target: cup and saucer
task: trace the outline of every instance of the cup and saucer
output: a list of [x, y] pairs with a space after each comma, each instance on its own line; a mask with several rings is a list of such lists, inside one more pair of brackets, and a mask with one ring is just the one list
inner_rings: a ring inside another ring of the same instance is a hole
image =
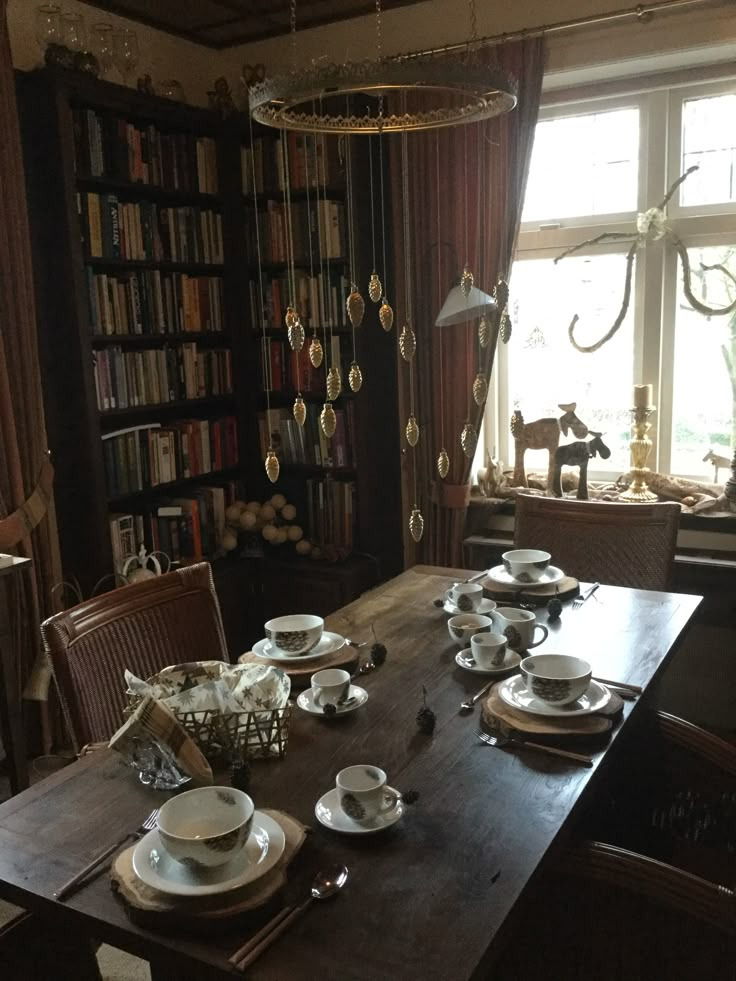
[[496, 603], [492, 600], [484, 597], [482, 584], [474, 583], [457, 583], [445, 591], [443, 606], [444, 611], [453, 616], [465, 613], [470, 614], [488, 615], [496, 608]]
[[386, 773], [374, 765], [354, 765], [341, 770], [336, 776], [336, 786], [321, 797], [315, 805], [315, 816], [322, 825], [329, 829], [340, 833], [358, 835], [374, 834], [395, 825], [404, 814], [405, 808], [400, 792], [388, 786]]
[[351, 684], [351, 677], [348, 672], [340, 669], [326, 669], [313, 674], [310, 680], [311, 687], [301, 692], [297, 699], [297, 705], [307, 713], [325, 716], [325, 705], [332, 705], [335, 709], [335, 715], [342, 715], [350, 713], [365, 704], [368, 699], [368, 692], [360, 686]]
[[[518, 667], [521, 661], [521, 654], [508, 648], [506, 644], [503, 644], [503, 651], [494, 658], [485, 658], [481, 653], [480, 659], [476, 658], [472, 646], [461, 651], [455, 656], [455, 661], [458, 666], [470, 672], [487, 675], [502, 674]], [[481, 635], [496, 639], [499, 635], [491, 633]]]

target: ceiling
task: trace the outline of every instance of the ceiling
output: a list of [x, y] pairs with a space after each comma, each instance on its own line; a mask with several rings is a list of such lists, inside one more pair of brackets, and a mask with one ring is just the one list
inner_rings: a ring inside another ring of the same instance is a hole
[[[95, 7], [134, 20], [212, 48], [225, 48], [286, 34], [290, 31], [290, 0], [154, 0], [87, 0]], [[299, 0], [296, 4], [297, 30], [318, 26], [375, 12], [376, 6], [375, 0]], [[422, 0], [383, 0], [382, 11], [418, 3]]]

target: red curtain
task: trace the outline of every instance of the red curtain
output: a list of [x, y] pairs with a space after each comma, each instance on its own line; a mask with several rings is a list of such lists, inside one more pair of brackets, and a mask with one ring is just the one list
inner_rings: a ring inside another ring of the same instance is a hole
[[[403, 438], [403, 475], [406, 506], [405, 524], [414, 499], [414, 458], [416, 462], [416, 496], [425, 521], [424, 537], [416, 552], [423, 562], [454, 567], [462, 565], [462, 535], [468, 499], [471, 463], [461, 448], [460, 435], [466, 422], [471, 422], [479, 432], [483, 409], [474, 404], [472, 382], [479, 371], [490, 377], [496, 351], [496, 335], [485, 350], [479, 348], [476, 322], [438, 329], [433, 325], [450, 287], [458, 282], [466, 260], [478, 287], [488, 293], [500, 277], [508, 280], [519, 223], [539, 106], [544, 64], [544, 43], [540, 37], [489, 49], [475, 55], [501, 67], [518, 82], [518, 103], [514, 110], [478, 124], [426, 132], [407, 136], [408, 173], [409, 268], [413, 286], [413, 325], [417, 339], [415, 370], [415, 407], [421, 435], [414, 455]], [[394, 224], [397, 327], [400, 331], [405, 318], [405, 237], [403, 225], [401, 148], [397, 139], [390, 146]], [[400, 359], [403, 392], [402, 429], [409, 414], [408, 366]], [[446, 480], [439, 479], [436, 464], [443, 439], [451, 462]]]

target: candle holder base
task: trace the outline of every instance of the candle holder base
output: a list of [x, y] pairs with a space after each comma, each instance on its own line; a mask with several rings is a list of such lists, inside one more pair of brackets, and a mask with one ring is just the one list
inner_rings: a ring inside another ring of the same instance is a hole
[[654, 410], [655, 406], [635, 406], [632, 412], [632, 437], [630, 443], [630, 449], [632, 462], [631, 473], [631, 482], [627, 490], [619, 495], [619, 500], [636, 503], [648, 503], [658, 500], [657, 495], [648, 489], [646, 478], [651, 472], [645, 465], [652, 446], [652, 442], [648, 435], [651, 425], [649, 418]]
[[658, 496], [654, 493], [650, 491], [646, 482], [646, 477], [650, 472], [648, 468], [639, 472], [635, 472], [631, 483], [628, 489], [619, 495], [619, 500], [637, 503], [650, 503], [658, 500]]

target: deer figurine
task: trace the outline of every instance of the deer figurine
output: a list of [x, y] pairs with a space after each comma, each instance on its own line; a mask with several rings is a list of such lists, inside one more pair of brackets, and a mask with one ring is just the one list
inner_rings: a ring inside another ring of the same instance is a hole
[[561, 482], [561, 466], [579, 466], [579, 478], [577, 494], [577, 500], [588, 500], [587, 473], [589, 460], [598, 454], [602, 459], [608, 459], [612, 453], [602, 440], [602, 433], [590, 430], [589, 434], [594, 438], [588, 441], [579, 441], [559, 446], [555, 452], [555, 463], [552, 489], [555, 497], [563, 497]]
[[514, 441], [515, 451], [513, 479], [513, 486], [528, 487], [524, 466], [524, 456], [527, 449], [546, 449], [549, 454], [548, 474], [546, 486], [548, 494], [552, 492], [555, 470], [555, 452], [558, 448], [561, 433], [566, 436], [570, 430], [579, 441], [589, 434], [588, 427], [575, 415], [576, 403], [558, 404], [563, 413], [558, 420], [553, 417], [543, 418], [530, 423], [525, 423], [521, 411], [517, 409], [512, 416], [510, 426]]
[[716, 454], [711, 447], [704, 457], [702, 462], [711, 462], [714, 467], [714, 483], [718, 484], [718, 475], [719, 469], [724, 469], [730, 470], [731, 466], [731, 461], [729, 458]]

